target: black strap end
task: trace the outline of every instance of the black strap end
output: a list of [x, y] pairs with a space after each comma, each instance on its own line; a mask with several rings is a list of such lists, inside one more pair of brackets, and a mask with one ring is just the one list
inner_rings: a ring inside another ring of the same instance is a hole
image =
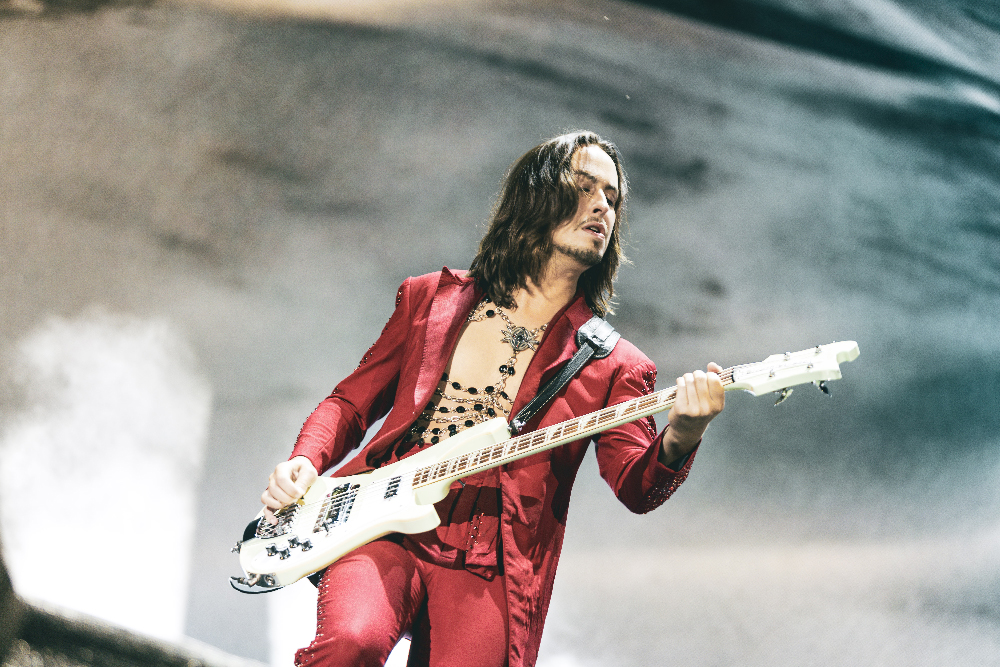
[[586, 344], [594, 349], [593, 357], [598, 359], [607, 357], [613, 350], [621, 336], [612, 325], [602, 318], [594, 316], [578, 330], [576, 338], [579, 348]]

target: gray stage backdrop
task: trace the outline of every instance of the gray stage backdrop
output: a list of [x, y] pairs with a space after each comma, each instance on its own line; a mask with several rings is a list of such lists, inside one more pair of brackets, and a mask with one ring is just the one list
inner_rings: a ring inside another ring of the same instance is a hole
[[[534, 143], [564, 130], [589, 127], [617, 142], [625, 157], [631, 188], [628, 265], [621, 272], [614, 325], [658, 363], [661, 387], [713, 359], [726, 366], [834, 340], [857, 339], [862, 352], [827, 397], [804, 387], [778, 409], [768, 399], [730, 393], [727, 411], [711, 428], [689, 479], [669, 503], [649, 516], [633, 517], [608, 493], [591, 456], [579, 477], [539, 665], [1000, 665], [1000, 416], [999, 11], [995, 2], [854, 1], [663, 2], [656, 6], [589, 0], [428, 9], [390, 24], [244, 16], [180, 5], [108, 6], [39, 14], [22, 2], [0, 3], [0, 342], [2, 346], [5, 479], [5, 547], [23, 552], [37, 539], [16, 518], [63, 479], [99, 480], [61, 505], [64, 522], [90, 525], [88, 539], [63, 542], [39, 525], [37, 538], [65, 564], [49, 571], [109, 598], [132, 593], [123, 613], [139, 616], [174, 594], [182, 634], [261, 661], [269, 660], [266, 599], [236, 595], [226, 583], [238, 566], [228, 550], [255, 511], [270, 468], [288, 455], [300, 423], [341, 377], [354, 368], [390, 313], [397, 285], [408, 275], [468, 265], [506, 166]], [[87, 576], [73, 558], [78, 550], [101, 553], [123, 576]], [[166, 487], [189, 499], [147, 501]], [[112, 447], [106, 433], [135, 420]], [[143, 518], [145, 502], [166, 504]]]

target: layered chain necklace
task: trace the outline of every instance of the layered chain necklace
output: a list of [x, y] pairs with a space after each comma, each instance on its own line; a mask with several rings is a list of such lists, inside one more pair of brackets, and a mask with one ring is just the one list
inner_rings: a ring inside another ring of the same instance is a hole
[[[498, 368], [499, 376], [497, 381], [482, 388], [464, 386], [459, 382], [450, 379], [447, 373], [443, 374], [435, 393], [435, 399], [428, 404], [408, 434], [407, 441], [412, 442], [423, 440], [430, 444], [434, 444], [465, 429], [502, 414], [509, 417], [513, 401], [505, 391], [506, 380], [515, 374], [515, 365], [519, 353], [529, 349], [535, 350], [540, 342], [540, 335], [547, 328], [544, 324], [532, 330], [514, 324], [500, 306], [493, 304], [487, 296], [477, 306], [466, 319], [468, 323], [478, 322], [499, 315], [506, 325], [500, 342], [511, 345], [512, 353], [508, 360]], [[440, 405], [444, 400], [458, 404], [451, 407]]]

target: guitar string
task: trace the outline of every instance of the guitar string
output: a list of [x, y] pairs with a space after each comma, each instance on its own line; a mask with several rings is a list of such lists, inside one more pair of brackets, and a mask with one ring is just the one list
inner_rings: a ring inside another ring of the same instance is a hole
[[[419, 486], [415, 479], [424, 475], [420, 485], [438, 481], [443, 477], [460, 472], [470, 472], [485, 462], [491, 464], [504, 459], [510, 454], [525, 452], [566, 436], [567, 429], [575, 425], [583, 430], [596, 426], [601, 427], [637, 410], [647, 409], [650, 405], [642, 406], [644, 402], [656, 405], [676, 400], [676, 386], [664, 390], [630, 400], [575, 419], [482, 448], [469, 453], [456, 456], [414, 470], [412, 486]], [[330, 503], [326, 516], [342, 511], [347, 505], [364, 499], [377, 492], [384, 492], [382, 485], [370, 485], [353, 493], [347, 491], [331, 501], [329, 494], [317, 500], [296, 505], [300, 510], [313, 509], [317, 504]], [[732, 367], [720, 374], [724, 386], [732, 383]], [[387, 488], [394, 478], [388, 478]], [[290, 522], [295, 523], [295, 519], [289, 516]], [[660, 411], [668, 409], [664, 404]], [[320, 529], [314, 526], [314, 533]], [[540, 438], [540, 442], [530, 442]], [[622, 411], [624, 405], [630, 406]]]
[[[493, 450], [486, 458], [486, 462], [492, 464], [497, 460], [506, 458], [509, 449], [513, 453], [542, 448], [553, 440], [558, 440], [567, 436], [567, 429], [576, 425], [580, 431], [586, 431], [594, 427], [601, 427], [598, 432], [610, 427], [609, 422], [616, 422], [627, 414], [646, 410], [652, 405], [662, 406], [649, 415], [668, 409], [676, 399], [677, 385], [669, 388], [614, 405], [584, 416], [556, 424], [512, 439], [440, 461], [436, 464], [417, 469], [413, 486], [417, 486], [439, 481], [443, 477], [459, 472], [473, 471], [483, 463], [483, 453]], [[733, 383], [733, 373], [736, 367], [729, 367], [718, 373], [724, 387]], [[541, 438], [540, 442], [528, 442], [524, 447], [511, 445], [521, 440], [530, 441]], [[427, 473], [418, 484], [415, 479], [421, 477], [421, 473]], [[630, 421], [634, 421], [642, 417], [634, 417]], [[489, 465], [484, 469], [488, 469], [495, 466]], [[459, 463], [462, 459], [466, 459], [465, 463]], [[495, 452], [502, 446], [500, 453]], [[451, 464], [456, 464], [454, 471]]]
[[[583, 430], [613, 422], [633, 411], [646, 409], [650, 406], [640, 406], [644, 401], [654, 405], [665, 404], [657, 412], [668, 409], [667, 403], [676, 400], [676, 385], [669, 388], [643, 396], [567, 421], [464, 454], [448, 458], [431, 465], [418, 468], [413, 471], [412, 487], [418, 487], [417, 478], [427, 473], [420, 485], [439, 481], [443, 477], [460, 472], [470, 472], [485, 462], [492, 463], [504, 459], [509, 454], [525, 452], [566, 436], [566, 429], [575, 425]], [[330, 506], [326, 512], [327, 516], [341, 511], [348, 505], [365, 499], [378, 492], [386, 493], [381, 485], [369, 485], [353, 493], [347, 491], [331, 501], [329, 493], [317, 500], [295, 505], [296, 513], [329, 502]], [[720, 376], [724, 386], [733, 383], [732, 374], [735, 366], [723, 370]], [[323, 527], [314, 525], [313, 532], [317, 532]], [[296, 523], [295, 517], [289, 517], [290, 524]], [[388, 478], [386, 487], [396, 478]], [[276, 531], [281, 527], [280, 523], [272, 528]], [[398, 487], [402, 485], [402, 478], [407, 475], [401, 475]], [[622, 406], [630, 406], [620, 413]], [[529, 442], [542, 437], [540, 442]], [[496, 449], [502, 446], [498, 454]], [[464, 457], [465, 463], [459, 463]]]
[[[618, 410], [623, 406], [633, 403], [637, 406], [645, 401], [653, 405], [673, 400], [675, 387], [667, 389], [637, 398], [548, 428], [519, 436], [464, 454], [442, 460], [434, 464], [420, 467], [413, 471], [413, 478], [419, 477], [420, 473], [427, 472], [427, 477], [422, 483], [429, 481], [437, 481], [451, 473], [464, 472], [469, 463], [474, 467], [483, 463], [483, 454], [492, 450], [486, 459], [491, 462], [504, 459], [508, 453], [518, 453], [535, 448], [549, 441], [563, 437], [567, 428], [583, 421], [588, 427], [601, 426], [616, 419]], [[332, 500], [328, 513], [343, 509], [348, 503], [356, 502], [377, 492], [384, 492], [382, 485], [369, 485], [352, 494], [349, 491]], [[328, 494], [319, 499], [298, 505], [296, 512], [306, 509], [312, 509], [317, 505], [331, 501]], [[468, 458], [466, 464], [460, 464], [452, 471], [452, 465], [464, 457]], [[540, 438], [542, 442], [536, 443], [529, 441]], [[495, 454], [501, 445], [500, 454]], [[395, 478], [387, 478], [389, 482]], [[626, 414], [631, 410], [625, 409]]]
[[[570, 426], [585, 431], [598, 426], [593, 435], [613, 426], [631, 421], [668, 409], [676, 399], [677, 386], [626, 401], [578, 418], [559, 423], [541, 430], [526, 434], [467, 453], [451, 457], [430, 465], [421, 467], [413, 471], [412, 487], [424, 486], [459, 473], [474, 474], [485, 463], [491, 464], [481, 469], [492, 468], [512, 454], [527, 456], [533, 449], [542, 449], [553, 440], [564, 439]], [[364, 498], [383, 489], [382, 485], [370, 485], [352, 494], [347, 494], [332, 501], [328, 515]], [[733, 375], [736, 369], [763, 364], [764, 362], [724, 368], [719, 374], [723, 387], [734, 383]], [[658, 409], [622, 422], [618, 421], [630, 413], [646, 411], [651, 405], [655, 405]], [[304, 504], [299, 507], [310, 507], [328, 501], [329, 495], [319, 500]], [[408, 474], [399, 476], [399, 486], [403, 485], [402, 478]], [[418, 483], [417, 477], [423, 477]]]
[[[595, 427], [602, 427], [609, 422], [613, 422], [634, 411], [647, 409], [650, 405], [642, 406], [643, 402], [655, 405], [676, 400], [676, 386], [641, 397], [556, 425], [467, 453], [446, 459], [414, 470], [412, 486], [423, 485], [460, 472], [471, 472], [484, 463], [492, 464], [514, 453], [523, 453], [542, 446], [554, 439], [566, 438], [568, 428], [575, 426], [584, 430]], [[330, 502], [327, 515], [338, 513], [348, 505], [360, 501], [377, 492], [384, 492], [382, 485], [370, 485], [352, 494], [348, 491]], [[724, 386], [732, 383], [732, 367], [719, 374]], [[303, 509], [331, 501], [329, 495], [321, 499], [297, 506]], [[663, 405], [659, 411], [667, 409], [668, 405]], [[388, 478], [387, 488], [394, 478]], [[314, 526], [314, 533], [320, 529]], [[398, 486], [402, 485], [401, 475]], [[422, 476], [420, 483], [415, 480]], [[621, 411], [624, 405], [630, 406]], [[488, 465], [485, 469], [496, 466]]]

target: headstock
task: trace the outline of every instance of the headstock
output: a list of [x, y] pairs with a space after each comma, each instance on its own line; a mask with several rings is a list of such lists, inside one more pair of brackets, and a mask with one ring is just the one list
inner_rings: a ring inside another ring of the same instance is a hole
[[839, 364], [855, 360], [859, 355], [859, 349], [856, 341], [843, 341], [815, 347], [797, 352], [773, 355], [760, 362], [732, 367], [733, 382], [726, 389], [742, 389], [758, 396], [767, 392], [777, 391], [781, 393], [776, 404], [779, 403], [791, 393], [791, 386], [812, 382], [827, 394], [826, 382], [842, 378]]

